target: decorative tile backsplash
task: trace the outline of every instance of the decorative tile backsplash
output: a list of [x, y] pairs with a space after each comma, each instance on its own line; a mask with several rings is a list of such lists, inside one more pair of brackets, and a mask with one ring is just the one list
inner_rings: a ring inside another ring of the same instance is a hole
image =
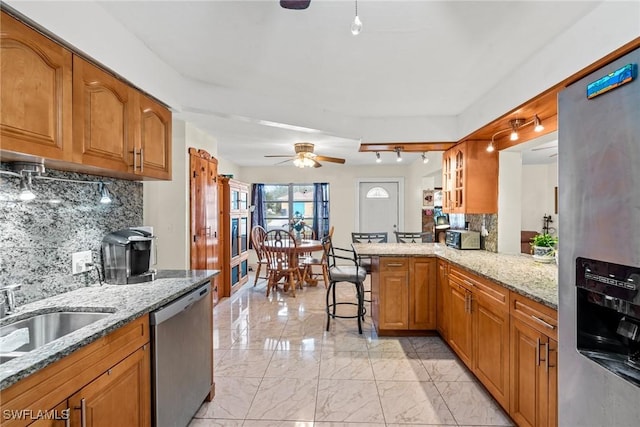
[[[99, 185], [93, 185], [37, 179], [32, 179], [32, 188], [37, 197], [31, 201], [20, 201], [18, 197], [20, 182], [19, 178], [0, 174], [0, 286], [11, 284], [22, 284], [22, 289], [16, 293], [18, 305], [78, 288], [99, 281], [96, 270], [72, 276], [71, 265], [71, 254], [79, 251], [92, 250], [94, 261], [101, 262], [100, 247], [103, 236], [109, 232], [128, 227], [142, 225], [143, 215], [143, 190], [141, 182], [130, 181], [61, 171], [47, 170], [44, 176], [85, 181], [105, 181], [112, 198], [112, 204], [100, 204]], [[0, 163], [0, 170], [10, 170], [8, 163]]]
[[469, 230], [480, 231], [482, 230], [483, 220], [488, 233], [487, 237], [481, 237], [481, 248], [491, 252], [497, 252], [498, 230], [498, 214], [467, 214], [465, 217], [469, 224]]

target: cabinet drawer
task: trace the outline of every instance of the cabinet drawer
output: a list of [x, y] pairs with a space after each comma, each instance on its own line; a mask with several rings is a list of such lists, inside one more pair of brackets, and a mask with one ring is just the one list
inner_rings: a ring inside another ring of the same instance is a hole
[[408, 271], [409, 266], [409, 262], [408, 258], [398, 258], [390, 257], [384, 258], [383, 256], [380, 260], [380, 271]]
[[469, 289], [471, 289], [479, 283], [478, 278], [470, 273], [455, 266], [451, 265], [450, 268], [449, 275], [450, 279], [452, 278], [458, 282], [462, 284]]
[[557, 341], [557, 311], [514, 292], [511, 292], [511, 302], [510, 311], [512, 316], [519, 319], [536, 330], [546, 335], [550, 338]]

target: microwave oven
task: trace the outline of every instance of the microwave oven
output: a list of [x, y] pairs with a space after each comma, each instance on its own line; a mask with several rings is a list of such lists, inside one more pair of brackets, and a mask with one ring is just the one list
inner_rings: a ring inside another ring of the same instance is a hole
[[480, 233], [476, 231], [464, 230], [446, 230], [445, 241], [446, 245], [458, 249], [480, 249]]

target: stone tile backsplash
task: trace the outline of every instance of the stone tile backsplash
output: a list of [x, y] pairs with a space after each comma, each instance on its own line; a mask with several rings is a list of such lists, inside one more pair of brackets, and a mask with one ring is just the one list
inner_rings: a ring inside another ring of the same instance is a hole
[[[0, 285], [20, 283], [23, 288], [17, 292], [17, 304], [34, 301], [81, 287], [99, 281], [95, 270], [73, 276], [71, 268], [71, 254], [79, 251], [92, 250], [94, 261], [101, 262], [100, 247], [103, 236], [112, 231], [132, 226], [142, 225], [143, 215], [143, 191], [141, 182], [130, 181], [61, 171], [47, 170], [44, 176], [85, 181], [105, 181], [112, 196], [112, 204], [100, 204], [99, 186], [84, 184], [37, 179], [32, 180], [33, 191], [37, 196], [35, 200], [25, 202], [18, 199], [20, 178], [0, 174]], [[0, 170], [10, 170], [8, 163], [0, 163]]]

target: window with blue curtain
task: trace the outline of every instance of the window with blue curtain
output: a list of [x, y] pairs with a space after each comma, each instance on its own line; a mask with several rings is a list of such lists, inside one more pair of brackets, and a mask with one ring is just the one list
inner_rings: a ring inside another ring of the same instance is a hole
[[301, 221], [313, 228], [318, 239], [328, 234], [329, 228], [329, 183], [322, 183], [304, 184], [300, 183], [284, 184], [265, 184], [260, 183], [252, 185], [252, 226], [259, 225], [268, 230], [287, 228], [296, 221]]

